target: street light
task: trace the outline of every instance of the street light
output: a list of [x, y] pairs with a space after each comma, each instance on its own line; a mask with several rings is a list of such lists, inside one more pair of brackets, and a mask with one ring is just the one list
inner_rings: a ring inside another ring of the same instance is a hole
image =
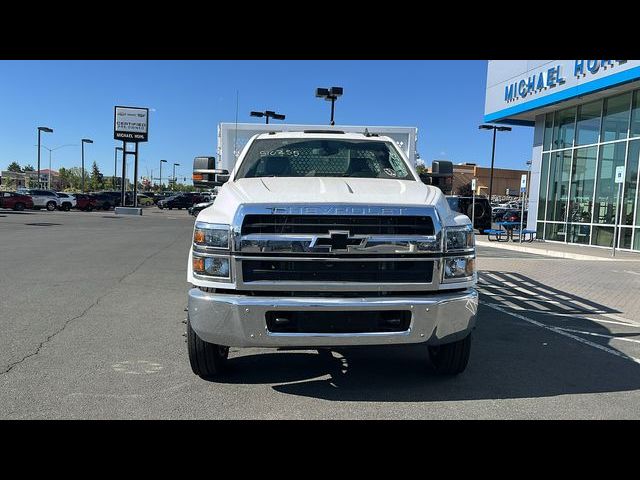
[[48, 127], [37, 127], [38, 133], [38, 146], [37, 159], [38, 183], [40, 183], [40, 155], [41, 151], [40, 147], [41, 139], [41, 132], [50, 133], [54, 132], [52, 131], [54, 130]]
[[176, 178], [175, 171], [175, 167], [181, 165], [178, 163], [174, 163], [173, 166], [173, 180], [172, 191], [175, 190]]
[[48, 190], [52, 189], [51, 188], [51, 169], [52, 167], [51, 152], [64, 147], [71, 146], [78, 146], [75, 144], [66, 144], [53, 148], [49, 148], [44, 145], [41, 146], [49, 151], [49, 164], [48, 185]]
[[335, 125], [334, 118], [334, 104], [338, 97], [343, 95], [343, 87], [331, 87], [330, 89], [324, 88], [317, 88], [315, 97], [319, 98], [323, 98], [328, 101], [331, 101], [331, 118], [330, 125]]
[[116, 183], [117, 171], [117, 154], [118, 150], [123, 151], [123, 147], [119, 147], [117, 146], [115, 147], [114, 156], [114, 175], [112, 184], [113, 184], [114, 191], [117, 187]]
[[489, 196], [489, 202], [491, 205], [492, 193], [492, 186], [494, 167], [495, 146], [496, 136], [496, 131], [511, 131], [511, 127], [497, 126], [484, 124], [479, 126], [479, 129], [493, 130], [493, 139], [492, 154], [490, 175]]
[[162, 163], [167, 163], [167, 160], [160, 160], [160, 171], [159, 184], [159, 188], [162, 189]]
[[84, 144], [87, 143], [92, 143], [94, 142], [90, 139], [83, 139], [81, 140], [82, 158], [82, 178], [81, 176], [82, 184], [81, 182], [82, 188], [82, 193], [85, 193], [85, 189], [84, 182], [85, 178], [84, 159]]
[[279, 120], [283, 120], [285, 119], [285, 115], [276, 113], [276, 112], [267, 110], [267, 111], [262, 112], [252, 111], [250, 112], [250, 116], [255, 117], [265, 117], [266, 119], [266, 124], [269, 124], [269, 118], [273, 118]]

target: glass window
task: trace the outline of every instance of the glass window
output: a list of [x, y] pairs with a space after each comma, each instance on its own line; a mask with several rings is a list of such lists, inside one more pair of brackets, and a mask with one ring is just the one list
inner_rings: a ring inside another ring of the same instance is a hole
[[552, 133], [553, 119], [554, 113], [547, 113], [545, 117], [544, 137], [543, 140], [543, 150], [547, 151], [551, 149]]
[[640, 136], [640, 90], [638, 90], [633, 93], [633, 101], [631, 115], [630, 136], [635, 137]]
[[563, 152], [557, 152], [551, 155], [550, 160], [551, 160], [549, 174], [548, 200], [546, 212], [546, 220], [565, 221], [569, 186], [569, 178], [571, 166], [571, 149]]
[[598, 165], [597, 181], [595, 199], [595, 207], [593, 223], [613, 224], [616, 213], [616, 197], [618, 193], [618, 186], [614, 182], [614, 174], [616, 167], [624, 164], [626, 142], [620, 142], [600, 146], [600, 155]]
[[542, 222], [538, 222], [537, 225], [536, 234], [536, 238], [539, 239], [543, 239], [544, 237], [544, 225], [546, 225]]
[[547, 195], [547, 187], [549, 172], [549, 153], [542, 154], [542, 159], [540, 181], [539, 193], [538, 210], [538, 220], [544, 220], [545, 216], [545, 211]]
[[631, 249], [632, 229], [630, 228], [626, 228], [622, 227], [618, 233], [619, 239], [618, 248]]
[[614, 227], [593, 226], [593, 234], [592, 245], [596, 245], [609, 247], [613, 247], [613, 241]]
[[606, 99], [605, 100], [603, 114], [601, 138], [601, 142], [617, 140], [623, 139], [627, 137], [628, 126], [630, 110], [631, 93], [627, 93]]
[[568, 242], [573, 243], [585, 244], [589, 244], [590, 230], [590, 225], [569, 225], [569, 235]]
[[640, 153], [640, 139], [629, 143], [623, 195], [622, 210], [622, 218], [619, 222], [624, 225], [633, 225], [636, 199], [638, 169]]
[[569, 223], [591, 223], [592, 206], [595, 181], [597, 147], [593, 147], [579, 148], [574, 150], [574, 156], [571, 173], [571, 185], [569, 201], [569, 214], [568, 219]]
[[545, 227], [545, 240], [558, 241], [564, 242], [566, 235], [566, 224], [547, 223]]
[[602, 100], [582, 105], [578, 107], [578, 115], [576, 129], [576, 145], [592, 144], [597, 143], [600, 129], [600, 119], [602, 111]]
[[636, 250], [640, 251], [640, 228], [636, 228], [635, 231], [633, 246], [633, 249]]
[[576, 107], [572, 107], [567, 109], [555, 112], [553, 132], [553, 149], [567, 148], [573, 145], [574, 132], [575, 128]]

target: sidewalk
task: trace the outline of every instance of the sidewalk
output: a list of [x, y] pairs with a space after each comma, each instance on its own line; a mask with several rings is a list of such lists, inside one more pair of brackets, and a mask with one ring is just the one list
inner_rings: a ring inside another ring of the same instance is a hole
[[476, 235], [476, 244], [479, 246], [504, 249], [567, 259], [598, 261], [611, 261], [640, 262], [640, 253], [616, 250], [615, 257], [612, 257], [612, 250], [608, 249], [593, 247], [547, 242], [535, 240], [531, 243], [526, 242], [520, 243], [511, 241], [507, 242], [488, 241], [485, 236]]

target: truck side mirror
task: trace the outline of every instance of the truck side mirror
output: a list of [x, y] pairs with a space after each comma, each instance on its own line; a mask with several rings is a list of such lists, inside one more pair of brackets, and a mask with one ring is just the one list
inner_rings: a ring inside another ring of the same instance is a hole
[[222, 184], [226, 183], [229, 179], [230, 175], [228, 170], [221, 170], [220, 173], [216, 174], [216, 183], [218, 184]]

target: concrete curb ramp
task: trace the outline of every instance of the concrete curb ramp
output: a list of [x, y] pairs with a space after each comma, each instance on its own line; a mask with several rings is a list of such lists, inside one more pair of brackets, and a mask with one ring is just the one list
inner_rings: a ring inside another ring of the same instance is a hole
[[[503, 242], [486, 241], [476, 239], [476, 245], [486, 247], [497, 248], [546, 256], [569, 259], [595, 261], [607, 261], [630, 262], [640, 262], [640, 255], [637, 255], [638, 258], [619, 258], [588, 255], [550, 249], [538, 248], [525, 246]], [[623, 252], [622, 255], [628, 255], [628, 252]]]

